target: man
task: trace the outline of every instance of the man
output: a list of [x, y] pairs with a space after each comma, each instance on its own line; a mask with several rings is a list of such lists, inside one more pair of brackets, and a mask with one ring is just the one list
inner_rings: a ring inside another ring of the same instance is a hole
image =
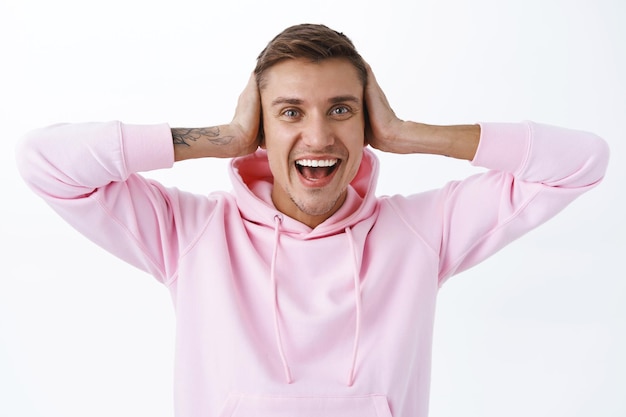
[[[606, 143], [592, 134], [532, 123], [432, 126], [397, 119], [371, 71], [347, 37], [322, 25], [297, 25], [279, 34], [259, 56], [255, 71], [241, 95], [232, 123], [208, 128], [171, 128], [167, 125], [141, 126], [113, 122], [55, 126], [29, 133], [17, 155], [24, 178], [59, 214], [97, 244], [156, 277], [170, 290], [177, 316], [176, 411], [177, 416], [427, 416], [432, 334], [437, 289], [449, 277], [475, 265], [527, 231], [544, 222], [602, 179], [609, 158]], [[375, 197], [378, 162], [368, 146], [387, 152], [440, 154], [468, 160], [489, 171], [432, 191], [409, 196]], [[230, 172], [235, 192], [200, 196], [165, 187], [136, 173], [171, 166], [175, 160], [202, 157], [234, 157]]]

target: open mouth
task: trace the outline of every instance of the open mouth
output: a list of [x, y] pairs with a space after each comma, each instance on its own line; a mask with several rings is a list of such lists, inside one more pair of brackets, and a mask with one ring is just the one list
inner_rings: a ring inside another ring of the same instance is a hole
[[295, 161], [296, 168], [305, 179], [312, 181], [318, 181], [328, 177], [333, 173], [340, 164], [340, 160], [336, 159], [319, 160], [303, 159]]

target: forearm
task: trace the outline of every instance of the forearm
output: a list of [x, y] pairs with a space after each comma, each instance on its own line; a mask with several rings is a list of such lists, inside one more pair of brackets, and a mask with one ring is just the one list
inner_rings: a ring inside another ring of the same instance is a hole
[[200, 128], [171, 128], [173, 142], [175, 161], [205, 157], [228, 158], [242, 156], [255, 152], [260, 144], [259, 128], [261, 111], [259, 94], [254, 74], [251, 74], [246, 87], [239, 97], [235, 115], [229, 124]]
[[175, 161], [179, 161], [189, 159], [207, 157], [218, 157], [222, 158], [232, 156], [233, 148], [233, 140], [235, 137], [229, 124], [217, 126], [200, 128], [171, 128], [173, 142]]
[[366, 131], [366, 138], [372, 147], [387, 152], [405, 154], [415, 153], [438, 154], [460, 159], [472, 160], [476, 153], [481, 134], [481, 129], [479, 125], [465, 125], [443, 126], [431, 125], [401, 120], [395, 114], [369, 66], [368, 67], [368, 81], [365, 92], [368, 114], [368, 123]]
[[402, 127], [394, 141], [394, 148], [392, 151], [398, 153], [421, 153], [442, 155], [459, 159], [472, 160], [475, 156], [480, 138], [481, 130], [479, 125], [453, 125], [449, 126], [431, 125], [407, 121], [402, 123]]

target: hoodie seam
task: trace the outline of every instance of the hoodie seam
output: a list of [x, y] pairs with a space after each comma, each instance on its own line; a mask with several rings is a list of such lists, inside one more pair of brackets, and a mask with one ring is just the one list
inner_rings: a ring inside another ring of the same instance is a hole
[[381, 397], [388, 397], [384, 392], [355, 395], [348, 394], [344, 395], [324, 395], [322, 394], [318, 395], [314, 394], [310, 395], [304, 395], [298, 394], [294, 395], [284, 394], [285, 395], [277, 394], [270, 394], [266, 395], [260, 394], [249, 394], [241, 392], [231, 394], [231, 397], [254, 399], [347, 399], [361, 399]]
[[[103, 200], [102, 201], [95, 192], [92, 196], [105, 213], [123, 229], [133, 240], [138, 248], [149, 262], [154, 266], [156, 270], [161, 271], [162, 282], [167, 288], [174, 281], [173, 277], [176, 277], [178, 273], [178, 263], [181, 257], [182, 256], [177, 256], [177, 266], [171, 276], [165, 273], [165, 265], [158, 262], [152, 257], [142, 241], [135, 236], [128, 228], [128, 227], [109, 211]], [[123, 123], [118, 121], [117, 124], [118, 137], [120, 149], [121, 163], [123, 170], [122, 174], [124, 179], [128, 179], [131, 175], [131, 174], [128, 168], [127, 153], [125, 145]]]
[[[164, 284], [169, 288], [173, 283], [177, 281], [179, 274], [178, 276], [179, 265], [183, 258], [189, 254], [198, 243], [203, 235], [204, 235], [214, 217], [217, 210], [214, 208], [209, 215], [205, 221], [203, 225], [199, 230], [195, 237], [181, 250], [179, 255], [177, 259], [177, 266], [172, 274]], [[219, 204], [220, 198], [215, 201]]]
[[[466, 258], [467, 254], [473, 250], [492, 235], [517, 218], [537, 196], [541, 193], [542, 189], [540, 187], [533, 195], [504, 221], [485, 234], [458, 257], [456, 261], [452, 263], [450, 267], [439, 274], [438, 278], [439, 288], [448, 280], [447, 275], [458, 267], [461, 262]], [[519, 178], [527, 167], [532, 153], [534, 132], [533, 126], [531, 122], [527, 121], [523, 123], [526, 131], [526, 138], [525, 153], [518, 167], [510, 173], [515, 181]]]
[[403, 222], [407, 227], [415, 236], [419, 238], [421, 242], [425, 244], [431, 251], [434, 256], [439, 256], [439, 252], [430, 245], [420, 232], [417, 231], [412, 223], [408, 221], [404, 215], [401, 212], [394, 202], [391, 199], [387, 198], [383, 200], [391, 207], [394, 212]]
[[93, 198], [106, 215], [108, 217], [112, 220], [131, 238], [135, 245], [145, 257], [145, 258], [156, 270], [161, 271], [160, 277], [162, 283], [166, 284], [169, 278], [165, 271], [164, 265], [161, 264], [152, 257], [143, 242], [134, 235], [126, 225], [117, 218], [117, 216], [113, 215], [104, 202], [97, 193], [93, 193], [87, 198]]
[[165, 265], [155, 260], [148, 250], [143, 242], [121, 221], [111, 212], [96, 191], [87, 198], [92, 198], [108, 217], [118, 225], [131, 239], [135, 246], [139, 249], [146, 259], [156, 270], [161, 272], [157, 278], [161, 282], [167, 287], [170, 287], [178, 278], [179, 263], [193, 248], [197, 244], [209, 225], [215, 214], [215, 210], [210, 214], [196, 235], [180, 252], [176, 259], [177, 263], [176, 267], [170, 275], [165, 272]]
[[126, 155], [126, 150], [125, 146], [123, 127], [120, 121], [116, 122], [118, 134], [118, 139], [120, 151], [121, 161], [121, 165], [123, 169], [122, 176], [125, 180], [130, 176], [128, 166]]
[[449, 274], [457, 268], [461, 262], [465, 259], [469, 253], [479, 246], [497, 232], [519, 217], [534, 200], [542, 193], [543, 189], [539, 188], [533, 195], [528, 198], [524, 204], [523, 204], [514, 212], [510, 216], [486, 233], [480, 238], [476, 240], [474, 244], [470, 245], [464, 252], [457, 257], [457, 260], [452, 263], [450, 267], [440, 273], [438, 279], [440, 288], [450, 277]]
[[532, 124], [529, 122], [524, 123], [526, 130], [526, 146], [524, 158], [521, 162], [519, 167], [512, 173], [515, 178], [519, 177], [526, 169], [532, 153], [534, 130]]

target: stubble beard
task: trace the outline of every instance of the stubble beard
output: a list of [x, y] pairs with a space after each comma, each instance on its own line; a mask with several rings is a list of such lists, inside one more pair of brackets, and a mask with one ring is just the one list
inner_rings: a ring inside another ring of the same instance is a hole
[[[302, 201], [297, 199], [289, 192], [289, 197], [295, 206], [302, 212], [309, 216], [323, 216], [330, 213], [334, 210], [336, 211], [339, 207], [337, 205], [339, 201], [345, 198], [347, 192], [345, 190], [339, 194], [339, 195], [328, 201], [323, 204], [318, 204], [314, 205], [308, 204]], [[321, 190], [318, 192], [321, 193]]]

